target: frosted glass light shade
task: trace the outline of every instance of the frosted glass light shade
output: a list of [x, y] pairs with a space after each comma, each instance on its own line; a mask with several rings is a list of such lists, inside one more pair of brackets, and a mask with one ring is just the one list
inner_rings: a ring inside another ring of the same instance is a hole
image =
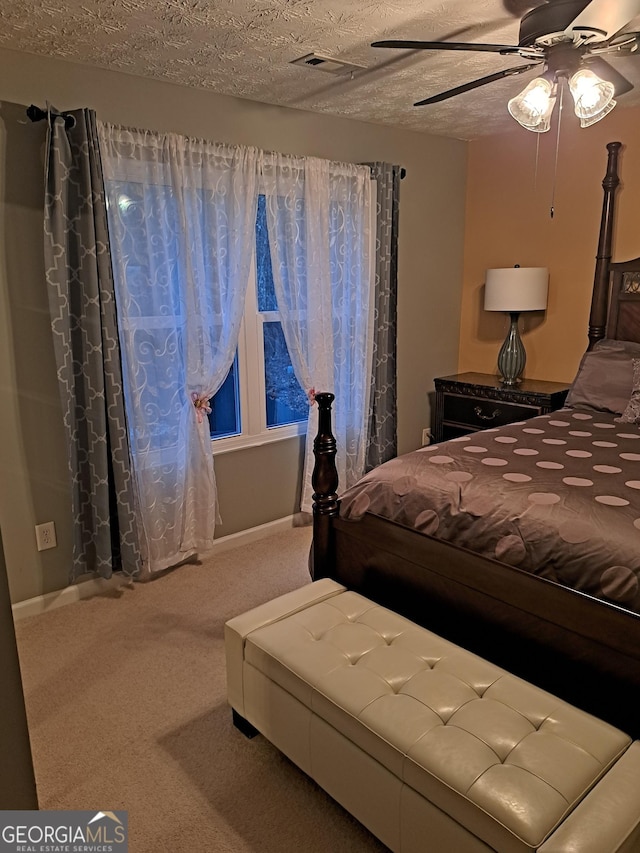
[[600, 112], [595, 114], [588, 118], [580, 117], [580, 127], [587, 127], [596, 123], [606, 116], [617, 104], [617, 100], [611, 100]]
[[573, 74], [569, 82], [569, 87], [575, 103], [575, 112], [581, 121], [581, 126], [587, 126], [598, 121], [610, 112], [616, 102], [614, 100], [615, 88], [613, 84], [603, 80], [590, 70], [583, 68]]
[[549, 273], [547, 268], [538, 268], [511, 267], [486, 270], [484, 309], [488, 311], [520, 312], [525, 311], [544, 310], [547, 304], [548, 284]]
[[531, 81], [520, 94], [508, 101], [508, 111], [517, 122], [526, 129], [536, 132], [544, 132], [549, 131], [551, 116], [555, 103], [555, 88], [553, 83], [545, 77], [538, 77]]

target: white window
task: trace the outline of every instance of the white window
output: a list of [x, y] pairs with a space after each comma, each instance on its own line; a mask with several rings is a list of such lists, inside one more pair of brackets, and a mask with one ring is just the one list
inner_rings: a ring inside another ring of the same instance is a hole
[[225, 381], [210, 403], [212, 409], [209, 419], [214, 453], [286, 438], [305, 433], [308, 414], [308, 401], [295, 376], [283, 334], [274, 291], [265, 210], [265, 198], [261, 194], [258, 201], [254, 261], [246, 296], [244, 317], [235, 360]]

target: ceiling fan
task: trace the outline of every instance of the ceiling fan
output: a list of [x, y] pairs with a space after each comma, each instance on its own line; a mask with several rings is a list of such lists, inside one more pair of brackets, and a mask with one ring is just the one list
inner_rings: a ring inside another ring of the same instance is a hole
[[589, 126], [604, 117], [616, 104], [614, 98], [633, 89], [633, 84], [603, 58], [640, 53], [640, 33], [622, 31], [640, 12], [640, 0], [548, 0], [525, 14], [520, 21], [518, 45], [510, 45], [433, 41], [389, 40], [373, 42], [372, 47], [420, 50], [477, 51], [516, 56], [531, 62], [499, 71], [416, 102], [414, 106], [433, 104], [504, 78], [524, 73], [536, 67], [543, 67], [543, 74], [531, 81], [525, 89], [508, 103], [509, 112], [526, 129], [539, 132], [548, 131], [559, 85], [567, 79], [575, 104], [575, 110], [582, 126]]

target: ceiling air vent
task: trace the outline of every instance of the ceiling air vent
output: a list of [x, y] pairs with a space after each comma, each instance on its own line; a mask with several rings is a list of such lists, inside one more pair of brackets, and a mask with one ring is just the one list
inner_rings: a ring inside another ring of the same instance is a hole
[[291, 61], [291, 64], [306, 66], [337, 75], [352, 74], [363, 69], [365, 67], [333, 58], [320, 55], [315, 53], [311, 53]]

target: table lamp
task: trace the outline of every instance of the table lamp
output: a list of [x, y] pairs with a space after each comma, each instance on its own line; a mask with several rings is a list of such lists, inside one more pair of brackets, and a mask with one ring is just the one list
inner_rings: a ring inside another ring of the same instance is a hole
[[498, 366], [504, 385], [514, 385], [519, 383], [526, 363], [526, 352], [518, 331], [518, 320], [520, 312], [545, 310], [547, 303], [548, 281], [549, 276], [548, 269], [538, 267], [524, 268], [517, 265], [510, 268], [488, 269], [486, 275], [484, 309], [488, 311], [502, 311], [510, 314], [510, 328], [498, 356]]

